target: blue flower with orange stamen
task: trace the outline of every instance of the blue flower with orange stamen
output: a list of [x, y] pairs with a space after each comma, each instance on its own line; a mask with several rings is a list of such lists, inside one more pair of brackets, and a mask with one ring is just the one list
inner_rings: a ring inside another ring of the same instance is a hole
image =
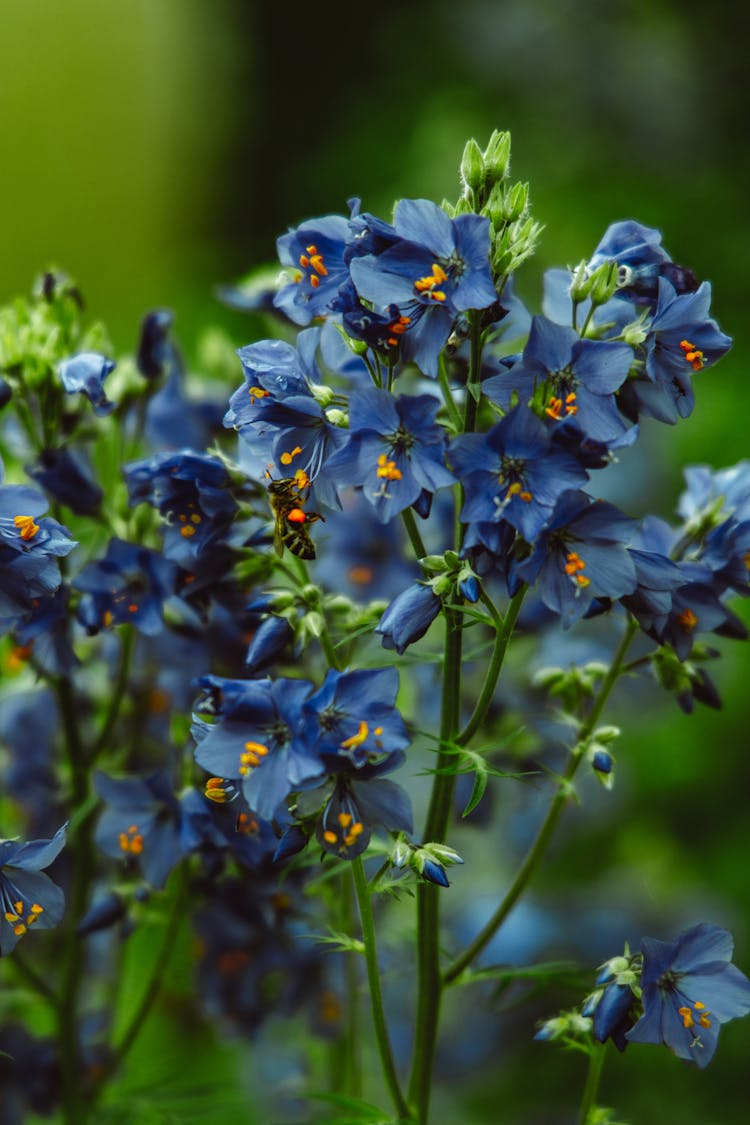
[[277, 808], [288, 794], [324, 774], [324, 768], [319, 756], [311, 749], [303, 731], [303, 704], [313, 687], [308, 681], [297, 679], [226, 680], [215, 676], [203, 676], [196, 683], [204, 693], [193, 716], [192, 734], [196, 741], [195, 759], [200, 766], [215, 776], [239, 782], [249, 808], [266, 820], [272, 819]]
[[678, 293], [668, 280], [660, 277], [658, 285], [658, 299], [645, 343], [645, 370], [643, 375], [625, 385], [620, 396], [621, 407], [629, 417], [636, 419], [641, 412], [669, 424], [690, 416], [694, 405], [693, 375], [713, 365], [729, 350], [732, 341], [709, 316], [712, 286], [706, 281], [694, 292]]
[[395, 706], [399, 679], [395, 668], [372, 670], [357, 670], [350, 672], [329, 671], [322, 687], [303, 704], [305, 738], [309, 746], [330, 765], [329, 759], [345, 759], [357, 769], [369, 763], [383, 759], [407, 746], [410, 740], [402, 718]]
[[682, 932], [672, 943], [644, 937], [642, 942], [643, 966], [641, 979], [643, 1016], [627, 1034], [629, 1042], [664, 1044], [678, 1057], [703, 1068], [710, 1062], [716, 1049], [721, 1024], [750, 1012], [750, 980], [731, 963], [733, 939], [726, 930], [704, 923]]
[[513, 575], [531, 585], [538, 579], [541, 598], [550, 610], [560, 615], [566, 627], [586, 613], [594, 598], [616, 598], [634, 591], [637, 584], [635, 565], [625, 545], [634, 532], [634, 522], [611, 504], [599, 500], [593, 501], [585, 493], [574, 491], [561, 497], [551, 518], [542, 532], [531, 555], [513, 568]]
[[163, 887], [169, 874], [185, 853], [180, 836], [181, 811], [168, 774], [163, 770], [144, 778], [134, 777], [114, 778], [97, 771], [93, 779], [96, 792], [105, 803], [105, 808], [99, 820], [95, 836], [96, 842], [103, 852], [112, 858], [136, 864], [147, 881], [155, 888]]
[[384, 312], [396, 305], [402, 317], [408, 318], [407, 329], [401, 336], [401, 358], [412, 361], [427, 375], [436, 376], [438, 356], [449, 336], [457, 315], [468, 310], [487, 308], [497, 300], [489, 263], [490, 238], [488, 219], [470, 213], [452, 219], [432, 201], [407, 199], [399, 202], [395, 209], [393, 226], [399, 240], [378, 253], [355, 257], [350, 264], [350, 274], [359, 296]]
[[418, 500], [424, 491], [430, 493], [454, 483], [455, 479], [445, 465], [446, 433], [443, 427], [435, 423], [435, 416], [441, 404], [431, 395], [395, 397], [385, 390], [371, 387], [351, 394], [349, 420], [350, 442], [328, 462], [331, 473], [340, 475], [349, 484], [363, 486], [363, 495], [373, 507], [379, 519], [385, 523]]
[[5, 956], [11, 952], [21, 937], [32, 929], [50, 929], [57, 925], [63, 916], [65, 903], [63, 891], [42, 870], [50, 865], [64, 847], [66, 829], [63, 825], [52, 839], [27, 842], [8, 840], [0, 842], [0, 955]]
[[175, 593], [179, 567], [158, 553], [142, 546], [114, 538], [109, 543], [104, 557], [88, 564], [74, 582], [74, 587], [83, 593], [78, 612], [79, 620], [91, 634], [114, 625], [130, 622], [142, 633], [152, 635], [160, 631], [163, 625], [162, 614], [164, 602]]
[[19, 619], [33, 610], [35, 601], [47, 597], [59, 588], [61, 581], [58, 558], [66, 556], [77, 545], [66, 528], [53, 518], [42, 516], [48, 507], [48, 502], [37, 490], [24, 485], [0, 485], [0, 634], [18, 625]]
[[228, 490], [229, 476], [223, 464], [216, 458], [184, 450], [176, 453], [166, 452], [123, 466], [123, 472], [128, 490], [130, 507], [145, 502], [157, 509], [167, 522], [165, 530], [165, 556], [189, 567], [194, 557], [214, 548], [225, 539], [238, 507]]
[[369, 843], [374, 829], [382, 829], [389, 832], [413, 832], [410, 798], [400, 785], [379, 776], [380, 772], [396, 768], [403, 760], [403, 754], [395, 754], [389, 761], [378, 766], [365, 766], [359, 775], [343, 770], [335, 775], [331, 792], [316, 822], [315, 833], [317, 842], [329, 853], [343, 859], [352, 860], [365, 851]]
[[617, 408], [615, 394], [627, 379], [634, 357], [633, 349], [625, 343], [581, 339], [575, 331], [541, 316], [532, 319], [530, 335], [521, 360], [508, 371], [483, 381], [483, 390], [491, 400], [508, 409], [515, 392], [522, 403], [529, 402], [537, 389], [546, 388], [545, 414], [553, 422], [572, 419], [585, 436], [605, 443], [622, 437], [627, 427]]
[[277, 477], [291, 477], [297, 472], [303, 473], [314, 485], [317, 500], [332, 507], [338, 507], [336, 483], [328, 469], [329, 458], [347, 442], [347, 434], [329, 419], [317, 393], [330, 403], [334, 392], [321, 387], [321, 376], [315, 359], [321, 332], [314, 327], [299, 334], [296, 348], [282, 341], [263, 341], [238, 350], [246, 382], [232, 395], [224, 421], [225, 426], [235, 428], [239, 433], [249, 470], [260, 480], [269, 470]]
[[326, 314], [340, 287], [348, 277], [348, 269], [344, 257], [345, 247], [352, 237], [349, 221], [342, 216], [331, 215], [309, 220], [277, 239], [277, 249], [281, 262], [292, 269], [292, 281], [281, 288], [274, 298], [274, 305], [285, 313], [294, 323], [307, 325], [316, 317]]
[[563, 492], [578, 487], [589, 476], [572, 455], [553, 446], [551, 434], [543, 422], [525, 406], [517, 406], [486, 433], [462, 435], [451, 442], [449, 460], [464, 486], [466, 499], [460, 517], [463, 522], [474, 525], [507, 521], [532, 543], [551, 515], [556, 501]]

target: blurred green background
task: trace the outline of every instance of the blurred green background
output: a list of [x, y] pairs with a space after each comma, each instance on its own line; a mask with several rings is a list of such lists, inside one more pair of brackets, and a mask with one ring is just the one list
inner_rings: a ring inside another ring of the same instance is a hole
[[[484, 144], [494, 126], [513, 131], [514, 176], [531, 181], [534, 215], [547, 226], [538, 258], [523, 270], [519, 289], [537, 312], [542, 269], [587, 258], [611, 220], [631, 217], [661, 229], [672, 257], [714, 283], [714, 312], [736, 347], [720, 366], [696, 377], [698, 405], [693, 419], [674, 429], [652, 425], [630, 457], [639, 485], [636, 508], [669, 514], [680, 489], [682, 464], [707, 461], [722, 467], [748, 454], [744, 373], [750, 350], [748, 263], [750, 255], [747, 59], [749, 10], [718, 0], [706, 7], [667, 0], [471, 0], [360, 8], [338, 1], [297, 11], [286, 5], [228, 0], [35, 0], [31, 5], [2, 0], [3, 70], [0, 85], [2, 132], [0, 302], [29, 289], [34, 275], [54, 263], [78, 278], [92, 315], [107, 322], [118, 352], [133, 350], [141, 315], [156, 305], [175, 309], [177, 332], [190, 358], [207, 323], [224, 325], [238, 346], [252, 340], [252, 323], [216, 303], [213, 288], [274, 257], [275, 236], [302, 218], [344, 209], [347, 196], [361, 194], [366, 209], [385, 215], [397, 196], [455, 197], [460, 150], [470, 134]], [[619, 787], [612, 796], [588, 788], [531, 897], [538, 908], [586, 925], [592, 911], [642, 920], [660, 938], [702, 919], [728, 925], [736, 934], [739, 964], [750, 971], [750, 850], [747, 649], [720, 643], [726, 657], [714, 671], [725, 698], [725, 710], [686, 717], [641, 681], [619, 698], [628, 733], [619, 753]], [[534, 1019], [555, 1010], [548, 998], [538, 1010], [497, 1011], [510, 1028], [495, 1056], [457, 1073], [449, 1065], [435, 1099], [436, 1125], [493, 1122], [528, 1125], [570, 1121], [582, 1076], [580, 1061], [530, 1041]], [[608, 1065], [602, 1098], [630, 1123], [746, 1123], [750, 1020], [724, 1030], [718, 1055], [707, 1074], [689, 1071], [663, 1051], [632, 1049]], [[487, 894], [505, 878], [515, 842], [499, 836], [478, 879]], [[143, 1063], [160, 1035], [158, 1021], [135, 1057]], [[544, 947], [545, 957], [566, 955], [565, 937]], [[228, 1084], [231, 1058], [209, 1058]], [[467, 897], [471, 875], [466, 867], [454, 882]], [[178, 1115], [174, 1120], [223, 1120], [218, 1109], [207, 1116]], [[617, 949], [598, 948], [592, 934], [592, 964]], [[176, 1067], [186, 1043], [169, 1051]], [[235, 1108], [230, 1120], [255, 1120]], [[267, 1050], [284, 1051], [273, 1037]]]

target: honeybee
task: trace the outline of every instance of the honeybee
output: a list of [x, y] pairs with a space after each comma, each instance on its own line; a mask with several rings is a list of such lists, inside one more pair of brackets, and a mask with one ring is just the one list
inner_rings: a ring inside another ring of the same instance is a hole
[[305, 513], [302, 507], [305, 497], [301, 496], [305, 488], [297, 476], [293, 478], [271, 479], [268, 484], [269, 499], [275, 520], [274, 533], [274, 546], [277, 554], [281, 557], [285, 546], [294, 555], [304, 560], [312, 560], [316, 558], [315, 548], [307, 528], [309, 524], [325, 518], [320, 514], [315, 512]]

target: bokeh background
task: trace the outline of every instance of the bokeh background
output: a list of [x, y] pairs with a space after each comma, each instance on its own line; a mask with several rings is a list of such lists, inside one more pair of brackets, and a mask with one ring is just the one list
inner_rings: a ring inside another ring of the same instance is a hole
[[[386, 215], [397, 196], [455, 197], [460, 149], [471, 134], [483, 144], [495, 126], [513, 131], [514, 175], [531, 182], [534, 216], [547, 226], [538, 257], [523, 270], [519, 288], [536, 312], [542, 269], [587, 258], [611, 220], [630, 217], [660, 228], [672, 257], [714, 282], [714, 311], [736, 346], [719, 367], [695, 378], [698, 402], [694, 418], [673, 429], [653, 426], [630, 456], [638, 486], [631, 510], [671, 514], [685, 463], [729, 464], [748, 454], [746, 369], [750, 352], [750, 252], [747, 58], [750, 13], [726, 0], [700, 5], [670, 0], [434, 0], [427, 6], [385, 1], [363, 10], [341, 0], [304, 9], [242, 0], [34, 0], [33, 5], [1, 0], [3, 64], [0, 88], [2, 131], [0, 302], [28, 290], [36, 273], [54, 264], [77, 278], [92, 314], [107, 322], [117, 353], [134, 349], [140, 316], [155, 306], [171, 307], [186, 355], [197, 365], [202, 330], [215, 323], [239, 345], [252, 341], [257, 326], [216, 302], [214, 288], [273, 258], [276, 235], [304, 217], [344, 210], [347, 197], [360, 194], [367, 210]], [[645, 933], [665, 938], [702, 919], [733, 929], [739, 964], [750, 972], [750, 758], [747, 648], [719, 642], [725, 656], [715, 671], [725, 709], [685, 716], [645, 681], [634, 682], [614, 709], [627, 724], [614, 795], [585, 786], [582, 808], [571, 811], [545, 871], [496, 954], [519, 963], [573, 955], [595, 964]], [[467, 1007], [462, 1039], [443, 1053], [435, 1102], [436, 1125], [536, 1125], [570, 1121], [582, 1079], [582, 1061], [530, 1042], [535, 1020], [577, 999], [564, 989], [534, 1006], [516, 1006], [514, 996], [494, 996], [480, 1019], [471, 993], [456, 995], [453, 1008]], [[711, 1070], [699, 1075], [661, 1051], [635, 1048], [609, 1061], [602, 1096], [631, 1125], [746, 1123], [750, 1021], [728, 1027]], [[167, 1071], [177, 1083], [187, 1052], [241, 1099], [230, 1120], [262, 1120], [268, 1098], [254, 1079], [275, 1058], [274, 1084], [294, 1086], [295, 1055], [273, 1027], [249, 1059], [243, 1043], [221, 1044], [202, 1028], [177, 1034], [179, 1003], [175, 1012], [160, 1011], [132, 1059], [146, 1105]], [[466, 902], [501, 890], [524, 836], [511, 819], [487, 841], [467, 845], [475, 864], [455, 876], [455, 894]], [[224, 1120], [218, 1107], [206, 1118], [184, 1105], [170, 1121]]]

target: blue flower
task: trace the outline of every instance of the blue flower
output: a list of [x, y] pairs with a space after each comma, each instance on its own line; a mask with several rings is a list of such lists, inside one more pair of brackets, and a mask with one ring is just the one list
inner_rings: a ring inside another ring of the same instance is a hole
[[33, 610], [35, 600], [51, 595], [61, 585], [58, 557], [65, 556], [77, 545], [66, 528], [50, 517], [41, 518], [48, 506], [46, 499], [34, 489], [24, 485], [0, 485], [0, 632], [4, 632], [18, 624], [19, 618]]
[[[606, 986], [593, 1011], [593, 1033], [596, 1040], [604, 1044], [610, 1037], [619, 1051], [624, 1051], [627, 1045], [626, 1033], [633, 1025], [632, 1009], [635, 1003], [635, 996], [630, 986], [613, 980]], [[584, 1015], [589, 1013], [584, 1011]]]
[[26, 471], [29, 476], [56, 500], [70, 508], [76, 515], [91, 515], [99, 509], [103, 496], [103, 491], [93, 478], [81, 454], [64, 449], [43, 449], [36, 463], [26, 466]]
[[128, 464], [123, 469], [131, 506], [146, 502], [156, 508], [167, 521], [165, 532], [165, 556], [189, 568], [194, 558], [217, 546], [229, 531], [237, 506], [228, 490], [229, 476], [224, 466], [217, 458], [184, 450], [178, 452], [162, 452], [150, 458]]
[[357, 769], [368, 763], [381, 760], [408, 745], [410, 740], [401, 716], [395, 707], [399, 678], [394, 668], [345, 672], [329, 670], [322, 687], [305, 701], [303, 708], [305, 736], [310, 747], [325, 759], [328, 765], [338, 768], [339, 762], [328, 762], [329, 758], [344, 758]]
[[[246, 383], [231, 396], [223, 425], [237, 429], [253, 476], [260, 480], [270, 469], [276, 477], [291, 477], [297, 472], [305, 474], [313, 484], [318, 501], [337, 508], [336, 481], [327, 466], [332, 454], [347, 441], [346, 433], [328, 419], [324, 408], [316, 397], [321, 378], [315, 357], [320, 340], [320, 330], [313, 328], [299, 334], [297, 348], [278, 340], [262, 341], [239, 350]], [[325, 398], [331, 399], [334, 393], [324, 388]]]
[[82, 392], [88, 397], [97, 415], [105, 416], [115, 409], [115, 404], [107, 399], [103, 386], [104, 380], [116, 366], [115, 362], [98, 353], [86, 352], [74, 356], [62, 362], [59, 367], [59, 374], [65, 390], [68, 394]]
[[19, 939], [31, 929], [51, 929], [59, 923], [64, 913], [64, 896], [62, 890], [42, 870], [50, 865], [64, 847], [66, 826], [62, 826], [51, 840], [38, 840], [26, 843], [8, 840], [0, 842], [0, 955], [5, 956], [13, 950]]
[[694, 404], [693, 375], [711, 366], [729, 350], [732, 341], [709, 316], [711, 285], [705, 281], [695, 292], [678, 293], [670, 282], [661, 277], [658, 284], [658, 300], [645, 344], [645, 375], [629, 382], [623, 389], [620, 401], [628, 416], [635, 418], [642, 412], [670, 425], [691, 415]]
[[554, 422], [574, 418], [576, 424], [587, 437], [604, 442], [619, 438], [627, 428], [617, 408], [615, 393], [627, 379], [634, 357], [632, 348], [628, 344], [583, 339], [572, 329], [555, 323], [545, 317], [535, 316], [532, 322], [530, 335], [521, 360], [508, 371], [484, 381], [483, 389], [489, 398], [508, 410], [514, 391], [525, 404], [538, 388], [545, 387], [545, 413]]
[[436, 376], [438, 356], [449, 336], [457, 315], [470, 309], [484, 309], [497, 301], [489, 263], [490, 240], [488, 219], [474, 214], [461, 215], [452, 220], [438, 205], [426, 200], [400, 200], [394, 212], [394, 227], [399, 240], [377, 254], [354, 258], [350, 265], [351, 276], [360, 297], [373, 303], [377, 309], [388, 310], [397, 305], [407, 329], [402, 336], [402, 359], [413, 361], [426, 375]]
[[583, 483], [587, 478], [587, 473], [572, 455], [553, 447], [551, 434], [541, 420], [524, 405], [514, 409], [484, 434], [461, 435], [451, 443], [449, 458], [464, 486], [466, 498], [460, 517], [463, 522], [470, 524], [505, 520], [519, 531], [527, 541], [532, 542], [551, 515], [555, 502], [562, 493]]
[[314, 318], [328, 312], [331, 301], [336, 297], [339, 287], [348, 279], [348, 269], [344, 256], [346, 246], [352, 237], [349, 221], [341, 216], [332, 215], [309, 220], [276, 241], [280, 261], [293, 269], [293, 280], [278, 291], [273, 303], [297, 324], [306, 325]]
[[646, 227], [632, 219], [610, 224], [588, 263], [589, 270], [593, 271], [608, 261], [616, 262], [619, 268], [617, 295], [638, 303], [652, 306], [657, 303], [659, 277], [665, 277], [679, 293], [696, 291], [698, 282], [692, 271], [673, 262], [669, 255], [661, 245], [662, 233], [656, 229]]
[[644, 938], [642, 943], [643, 967], [641, 982], [644, 1013], [642, 1017], [626, 1035], [631, 1042], [665, 1044], [679, 1057], [703, 1068], [709, 1063], [715, 1051], [721, 1024], [750, 1012], [750, 980], [731, 963], [733, 939], [726, 930], [704, 923], [682, 932], [673, 943]]
[[593, 501], [583, 492], [569, 492], [559, 500], [553, 515], [538, 540], [531, 556], [514, 568], [514, 575], [531, 585], [539, 577], [541, 599], [554, 612], [560, 614], [564, 625], [569, 625], [586, 613], [594, 597], [614, 598], [634, 592], [637, 583], [634, 563], [623, 542], [631, 536], [634, 522], [612, 505], [599, 500]]
[[374, 632], [381, 634], [383, 646], [402, 654], [408, 646], [423, 637], [440, 612], [442, 604], [440, 597], [436, 595], [431, 585], [417, 581], [396, 596], [381, 618]]
[[[410, 835], [412, 828], [411, 804], [407, 794], [397, 783], [375, 776], [366, 776], [367, 772], [374, 774], [379, 767], [365, 767], [361, 777], [345, 772], [336, 775], [331, 793], [316, 823], [315, 835], [318, 842], [325, 851], [340, 858], [352, 860], [365, 851], [371, 838], [372, 830], [380, 828], [390, 832], [405, 832]], [[402, 763], [403, 755], [395, 755], [394, 760], [382, 765], [380, 769], [391, 769]]]
[[266, 820], [270, 820], [285, 797], [305, 783], [323, 774], [324, 768], [319, 756], [311, 750], [302, 732], [303, 704], [313, 686], [308, 681], [297, 679], [224, 680], [220, 677], [203, 676], [196, 683], [205, 692], [195, 710], [192, 732], [197, 743], [195, 758], [199, 765], [215, 776], [240, 782], [244, 797], [250, 809]]
[[140, 373], [147, 379], [154, 379], [164, 374], [172, 365], [181, 363], [175, 347], [170, 338], [174, 316], [169, 310], [156, 310], [149, 313], [143, 318], [136, 357], [136, 364]]
[[98, 823], [95, 837], [97, 845], [112, 858], [137, 863], [147, 881], [155, 888], [163, 887], [170, 872], [183, 855], [180, 833], [180, 806], [173, 793], [172, 784], [166, 772], [160, 771], [146, 778], [133, 777], [113, 778], [97, 771], [94, 776], [94, 788], [106, 805]]
[[362, 485], [365, 498], [372, 504], [379, 519], [384, 523], [417, 501], [424, 492], [432, 493], [454, 483], [454, 478], [445, 465], [446, 433], [443, 427], [435, 423], [435, 416], [440, 406], [440, 401], [430, 395], [395, 397], [385, 390], [372, 387], [353, 392], [350, 399], [349, 443], [330, 460], [328, 468], [333, 475], [339, 474], [348, 484]]
[[151, 636], [161, 630], [163, 604], [175, 591], [178, 570], [176, 565], [147, 548], [114, 538], [109, 541], [105, 557], [87, 565], [74, 582], [74, 586], [85, 594], [79, 606], [79, 618], [89, 632], [94, 633], [105, 627], [130, 622], [141, 632]]

